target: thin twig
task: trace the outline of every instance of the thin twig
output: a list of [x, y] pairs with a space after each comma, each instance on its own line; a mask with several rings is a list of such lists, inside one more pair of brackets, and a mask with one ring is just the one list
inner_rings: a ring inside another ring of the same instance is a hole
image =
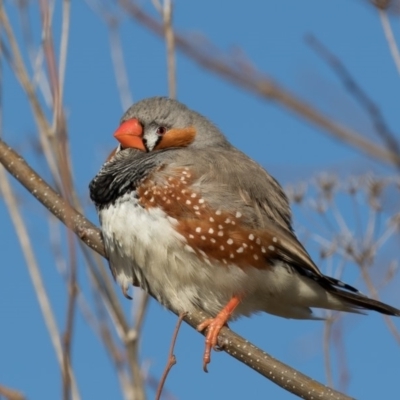
[[118, 32], [119, 27], [118, 22], [114, 19], [108, 18], [109, 34], [109, 40], [112, 63], [113, 63], [114, 73], [122, 107], [123, 111], [127, 110], [131, 106], [133, 101], [130, 89], [128, 75], [126, 69], [119, 31]]
[[386, 147], [397, 155], [397, 157], [395, 161], [398, 168], [400, 168], [400, 148], [395, 134], [391, 132], [387, 125], [379, 108], [369, 97], [357, 82], [337, 56], [336, 56], [321, 43], [316, 37], [309, 35], [306, 39], [307, 42], [316, 53], [332, 68], [348, 91], [358, 102], [365, 110], [369, 115], [377, 134], [384, 140]]
[[59, 72], [58, 70], [59, 82], [60, 98], [62, 102], [64, 90], [65, 75], [67, 58], [68, 43], [69, 37], [70, 17], [70, 13], [71, 5], [70, 0], [63, 0], [62, 10], [62, 14], [61, 37], [60, 42], [59, 65]]
[[155, 398], [157, 400], [159, 400], [168, 375], [173, 366], [176, 364], [176, 358], [174, 354], [174, 350], [178, 334], [183, 320], [186, 315], [186, 313], [179, 314], [175, 329], [173, 334], [169, 351], [168, 356], [168, 361], [161, 378], [157, 390]]
[[8, 388], [2, 385], [0, 385], [0, 398], [4, 397], [7, 400], [25, 400], [25, 396], [21, 393], [20, 392], [13, 389]]
[[331, 353], [330, 346], [332, 334], [332, 329], [335, 319], [333, 313], [329, 313], [328, 318], [324, 321], [323, 344], [324, 359], [325, 373], [328, 387], [333, 387], [333, 379], [332, 368]]
[[[367, 286], [370, 296], [374, 299], [379, 301], [380, 299], [377, 290], [374, 285], [371, 279], [368, 266], [358, 262], [360, 268], [362, 277]], [[400, 345], [400, 333], [397, 329], [395, 325], [389, 316], [382, 314], [382, 318], [383, 318], [389, 330], [398, 344]]]
[[8, 178], [3, 168], [0, 168], [0, 189], [3, 194], [4, 199], [7, 206], [19, 240], [38, 300], [49, 334], [64, 376], [69, 376], [71, 380], [72, 394], [72, 398], [76, 400], [80, 399], [73, 372], [70, 363], [63, 361], [63, 351], [59, 332], [49, 298], [42, 279], [39, 266], [38, 265], [32, 248], [30, 238], [23, 220], [17, 207], [17, 201], [9, 183]]
[[[77, 292], [76, 255], [76, 250], [70, 230], [67, 232], [68, 238], [68, 243], [70, 259], [69, 277], [68, 284], [68, 300], [66, 316], [66, 325], [63, 337], [63, 357], [65, 366], [71, 365], [71, 345], [73, 333], [77, 296], [78, 290]], [[63, 376], [63, 400], [69, 400], [71, 387], [71, 379], [68, 373]], [[68, 369], [64, 367], [64, 371], [68, 371]]]
[[400, 73], [400, 53], [396, 41], [388, 16], [387, 11], [383, 9], [378, 9], [380, 19], [386, 40], [388, 44], [390, 51], [392, 57], [399, 75]]
[[132, 385], [136, 394], [135, 399], [141, 398], [145, 398], [145, 393], [144, 389], [145, 381], [141, 367], [139, 363], [139, 358], [140, 340], [145, 316], [149, 302], [149, 295], [143, 291], [137, 292], [140, 297], [139, 301], [135, 301], [135, 313], [136, 311], [134, 326], [126, 336], [130, 338], [128, 347], [130, 364], [132, 375]]
[[36, 95], [34, 87], [30, 81], [16, 38], [10, 24], [3, 4], [0, 2], [0, 25], [4, 30], [10, 46], [12, 57], [12, 59], [8, 59], [14, 72], [26, 94], [32, 108], [35, 121], [38, 127], [40, 140], [45, 156], [54, 180], [59, 186], [60, 180], [56, 162], [50, 142], [52, 139], [50, 127], [46, 119], [45, 114]]
[[[302, 100], [279, 85], [267, 76], [255, 70], [250, 71], [241, 67], [243, 63], [237, 64], [234, 60], [212, 54], [209, 50], [184, 36], [175, 32], [175, 43], [176, 47], [201, 66], [215, 73], [221, 77], [265, 99], [275, 101], [290, 110], [295, 114], [320, 127], [325, 132], [334, 138], [338, 139], [360, 151], [386, 164], [396, 165], [400, 164], [400, 157], [396, 152], [378, 145], [367, 139], [357, 132], [330, 119]], [[129, 15], [137, 21], [159, 36], [164, 36], [164, 26], [134, 2], [129, 0], [119, 0], [120, 4]]]
[[164, 25], [164, 32], [167, 51], [167, 65], [168, 79], [169, 97], [175, 99], [176, 97], [176, 73], [175, 50], [175, 45], [174, 34], [172, 26], [172, 13], [173, 7], [172, 0], [164, 0], [162, 14]]
[[120, 22], [120, 18], [118, 15], [114, 15], [105, 5], [105, 3], [86, 0], [88, 5], [104, 20], [108, 28], [109, 34], [109, 44], [112, 63], [113, 65], [114, 75], [123, 111], [127, 110], [133, 103], [133, 97], [130, 88], [129, 80], [119, 31]]

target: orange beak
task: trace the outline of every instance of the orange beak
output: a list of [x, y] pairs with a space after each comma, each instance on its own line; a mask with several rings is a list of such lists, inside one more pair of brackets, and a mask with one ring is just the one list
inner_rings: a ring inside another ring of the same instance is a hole
[[142, 137], [143, 133], [143, 127], [137, 119], [129, 119], [121, 124], [117, 130], [115, 131], [114, 136], [120, 143], [123, 148], [135, 148], [143, 151], [147, 151], [143, 143]]

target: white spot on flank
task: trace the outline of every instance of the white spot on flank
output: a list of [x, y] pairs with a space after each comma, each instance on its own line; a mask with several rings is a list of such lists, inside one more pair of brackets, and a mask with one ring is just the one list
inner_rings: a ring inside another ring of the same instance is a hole
[[232, 245], [233, 243], [233, 241], [230, 237], [227, 241], [227, 244]]
[[255, 260], [258, 260], [259, 258], [257, 254], [254, 254], [253, 257]]
[[245, 243], [244, 243], [241, 245], [245, 248], [246, 248], [249, 246]]
[[198, 211], [195, 211], [196, 216], [197, 215], [201, 215], [202, 214]]
[[178, 200], [180, 200], [180, 197], [178, 196], [175, 198]]
[[223, 228], [223, 226], [222, 225], [218, 225], [218, 229], [222, 230]]
[[191, 203], [191, 201], [190, 200], [186, 200], [186, 204], [190, 205]]
[[203, 235], [201, 235], [201, 238], [202, 240], [206, 240], [206, 237]]
[[264, 246], [262, 246], [261, 249], [262, 253], [266, 253], [266, 250]]
[[223, 245], [221, 245], [220, 248], [221, 251], [224, 251], [225, 249]]
[[222, 259], [222, 261], [224, 264], [228, 264], [227, 263], [226, 259]]
[[195, 205], [193, 207], [194, 210], [199, 210], [199, 207]]
[[273, 237], [272, 241], [275, 243], [278, 241], [276, 237]]
[[218, 210], [214, 213], [217, 215], [221, 215], [221, 211], [219, 210]]
[[232, 258], [234, 258], [234, 254], [232, 253], [230, 253], [230, 258], [234, 259]]
[[236, 218], [239, 218], [243, 215], [239, 212], [236, 213]]
[[243, 253], [244, 249], [243, 247], [239, 247], [237, 250], [237, 253]]
[[259, 246], [261, 243], [261, 242], [260, 238], [258, 238], [257, 237], [256, 242]]
[[189, 233], [189, 238], [192, 239], [194, 239], [194, 235], [190, 234]]
[[226, 225], [227, 224], [231, 223], [231, 221], [228, 217], [225, 221]]
[[218, 236], [222, 237], [224, 235], [223, 232], [224, 231], [218, 231]]
[[199, 204], [203, 204], [204, 203], [204, 199], [202, 198], [201, 198], [198, 200]]
[[208, 232], [209, 233], [211, 234], [215, 232], [214, 231], [211, 227]]
[[150, 202], [154, 202], [154, 198], [153, 196], [150, 200]]
[[275, 247], [271, 245], [267, 247], [269, 248], [268, 249], [272, 251], [275, 251]]
[[189, 179], [191, 176], [191, 174], [188, 173], [187, 176]]
[[198, 233], [202, 232], [201, 231], [201, 227], [198, 227], [194, 230]]
[[186, 194], [187, 191], [184, 189], [181, 191], [182, 194]]
[[162, 198], [163, 201], [166, 201], [166, 197], [164, 195]]
[[191, 198], [196, 198], [197, 194], [196, 193], [192, 193], [191, 196]]
[[182, 174], [186, 175], [188, 173], [186, 171], [182, 171]]
[[248, 236], [249, 240], [253, 241], [255, 237], [253, 236], [255, 235], [251, 234]]
[[214, 222], [214, 221], [213, 217], [210, 217], [209, 220], [210, 222]]
[[145, 196], [147, 196], [149, 192], [148, 191], [147, 189], [144, 193]]
[[213, 238], [212, 238], [209, 240], [213, 243], [216, 243], [216, 240]]
[[167, 200], [166, 203], [169, 204], [172, 202], [169, 200]]

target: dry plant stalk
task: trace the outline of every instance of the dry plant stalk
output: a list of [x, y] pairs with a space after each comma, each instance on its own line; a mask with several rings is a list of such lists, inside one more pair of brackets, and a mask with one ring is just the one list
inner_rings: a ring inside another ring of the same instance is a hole
[[[27, 263], [42, 310], [62, 371], [63, 399], [79, 399], [71, 359], [71, 344], [73, 337], [76, 308], [79, 307], [96, 334], [102, 339], [105, 348], [116, 366], [116, 372], [121, 383], [121, 389], [126, 399], [145, 399], [144, 383], [139, 362], [138, 351], [139, 339], [144, 310], [138, 310], [138, 320], [135, 327], [130, 327], [114, 291], [109, 272], [99, 257], [94, 257], [78, 242], [87, 263], [87, 268], [93, 287], [93, 297], [98, 302], [94, 314], [87, 309], [88, 302], [79, 290], [79, 285], [76, 279], [76, 266], [77, 242], [71, 231], [66, 232], [68, 246], [67, 255], [62, 256], [70, 261], [63, 273], [66, 279], [67, 293], [67, 308], [65, 314], [65, 327], [63, 335], [59, 333], [51, 309], [51, 300], [47, 296], [41, 281], [40, 270], [35, 260], [34, 250], [20, 214], [18, 202], [12, 200], [12, 192], [7, 180], [2, 179], [2, 193], [9, 199], [10, 214], [14, 216], [15, 227], [19, 230], [19, 238], [26, 238], [21, 244], [27, 259]], [[33, 80], [28, 75], [29, 66], [24, 64], [22, 55], [23, 51], [16, 38], [14, 27], [10, 24], [4, 3], [0, 1], [0, 25], [6, 41], [1, 43], [1, 55], [9, 64], [25, 92], [38, 128], [40, 157], [43, 157], [58, 190], [76, 209], [82, 210], [74, 188], [70, 158], [68, 131], [64, 115], [63, 93], [70, 15], [70, 0], [64, 0], [62, 4], [62, 21], [58, 60], [52, 33], [53, 25], [53, 5], [45, 0], [40, 0], [39, 5], [43, 36], [43, 40], [37, 50], [33, 45], [34, 41], [26, 6], [21, 4], [19, 11], [23, 22], [24, 36], [34, 73]], [[73, 209], [69, 207], [61, 209], [57, 208], [58, 196], [54, 197], [48, 192], [50, 204], [53, 200], [54, 210], [63, 214], [63, 218], [75, 226], [80, 225], [85, 234], [92, 229], [96, 229], [93, 225], [81, 224], [79, 215], [74, 215], [75, 219], [69, 214]], [[105, 254], [101, 241], [96, 243], [99, 252]], [[46, 101], [43, 106], [39, 99], [42, 93]], [[36, 184], [43, 188], [41, 180], [37, 177]], [[118, 335], [119, 343], [115, 343], [115, 331]], [[55, 251], [56, 261], [60, 259], [60, 254]], [[51, 115], [52, 121], [46, 120], [46, 115]], [[147, 301], [140, 303], [145, 310]], [[51, 98], [45, 91], [50, 88]], [[44, 65], [40, 65], [43, 57]]]
[[[307, 216], [311, 213], [319, 218], [314, 223], [324, 226], [325, 235], [319, 234], [310, 234], [318, 247], [320, 258], [319, 266], [340, 280], [345, 265], [350, 263], [359, 268], [360, 278], [364, 283], [370, 297], [379, 300], [379, 292], [398, 275], [399, 270], [396, 260], [399, 231], [398, 215], [385, 208], [384, 203], [385, 191], [396, 192], [396, 198], [400, 190], [399, 180], [398, 176], [388, 177], [375, 177], [368, 175], [341, 180], [334, 176], [323, 175], [312, 184], [306, 188], [302, 185], [298, 188], [293, 187], [289, 188], [288, 192], [292, 201], [296, 198], [296, 203]], [[324, 335], [325, 368], [328, 384], [333, 385], [334, 380], [330, 350], [331, 344], [336, 345], [338, 352], [338, 360], [341, 366], [340, 389], [345, 391], [348, 380], [346, 354], [341, 337], [345, 328], [342, 313], [328, 312], [326, 316]], [[338, 198], [353, 204], [353, 213], [356, 224], [356, 231], [337, 206], [336, 202]], [[390, 333], [400, 346], [400, 332], [393, 320], [381, 315]], [[388, 250], [393, 250], [393, 261], [386, 261], [382, 266], [378, 255], [384, 255], [388, 258]], [[383, 279], [375, 283], [371, 277], [374, 270], [379, 269], [379, 275]], [[365, 223], [359, 216], [368, 212], [368, 219]], [[338, 265], [335, 269], [335, 273], [328, 267], [333, 264]], [[322, 232], [321, 226], [316, 231]]]
[[0, 385], [0, 396], [4, 397], [5, 399], [6, 400], [25, 400], [25, 396], [21, 393], [13, 389], [8, 388], [2, 385]]
[[[276, 102], [291, 112], [318, 126], [324, 132], [369, 156], [376, 159], [385, 164], [394, 165], [400, 164], [400, 155], [391, 149], [383, 147], [367, 139], [361, 134], [325, 116], [305, 101], [297, 97], [279, 85], [269, 77], [255, 69], [248, 60], [238, 60], [232, 57], [227, 59], [210, 51], [211, 45], [207, 47], [202, 43], [197, 43], [193, 40], [188, 39], [185, 35], [174, 32], [175, 46], [187, 56], [204, 68], [215, 73], [221, 78], [267, 100]], [[164, 24], [147, 13], [135, 2], [131, 0], [118, 0], [122, 8], [134, 19], [159, 36], [165, 36]]]

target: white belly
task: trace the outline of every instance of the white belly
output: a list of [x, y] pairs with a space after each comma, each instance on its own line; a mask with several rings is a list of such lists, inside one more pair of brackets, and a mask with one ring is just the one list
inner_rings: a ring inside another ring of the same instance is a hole
[[151, 293], [162, 303], [179, 312], [189, 312], [197, 307], [214, 316], [223, 308], [233, 295], [244, 294], [244, 299], [235, 312], [234, 317], [251, 314], [258, 311], [263, 311], [289, 318], [314, 318], [309, 307], [321, 307], [332, 308], [336, 301], [311, 280], [304, 278], [281, 265], [265, 270], [256, 269], [249, 266], [243, 269], [233, 265], [225, 265], [213, 260], [200, 259], [187, 244], [186, 239], [173, 228], [178, 222], [157, 208], [147, 209], [142, 208], [132, 193], [123, 196], [116, 204], [100, 211], [100, 216], [105, 244], [113, 272], [118, 283], [127, 291], [135, 276], [143, 288], [148, 284]]

